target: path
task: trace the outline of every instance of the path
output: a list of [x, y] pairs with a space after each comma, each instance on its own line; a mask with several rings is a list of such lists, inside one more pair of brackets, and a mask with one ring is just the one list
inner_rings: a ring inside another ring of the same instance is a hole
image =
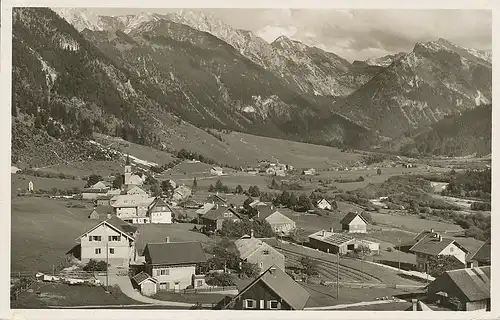
[[[127, 276], [121, 276], [110, 274], [108, 280], [108, 285], [117, 285], [125, 295], [134, 300], [144, 303], [148, 304], [168, 306], [179, 307], [184, 307], [191, 308], [195, 303], [187, 303], [172, 301], [167, 301], [154, 299], [144, 296], [137, 291], [132, 285], [130, 278]], [[105, 276], [96, 276], [104, 285], [106, 282]]]
[[310, 310], [326, 310], [343, 309], [351, 307], [362, 306], [363, 306], [392, 303], [405, 303], [408, 301], [399, 299], [396, 299], [392, 300], [380, 300], [354, 303], [350, 304], [342, 304], [331, 306], [318, 307], [314, 307], [304, 308], [305, 311]]

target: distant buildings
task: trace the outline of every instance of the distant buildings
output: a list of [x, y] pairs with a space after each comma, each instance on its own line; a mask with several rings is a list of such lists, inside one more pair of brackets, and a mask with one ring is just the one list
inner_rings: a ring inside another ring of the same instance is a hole
[[332, 228], [331, 231], [321, 230], [308, 236], [309, 240], [309, 245], [313, 248], [329, 253], [335, 254], [337, 253], [342, 254], [346, 254], [359, 248], [364, 247], [368, 248], [372, 254], [380, 254], [380, 245], [379, 243], [362, 239], [358, 239], [344, 233], [334, 233]]
[[141, 186], [143, 183], [143, 179], [138, 175], [132, 173], [132, 168], [130, 164], [129, 156], [127, 155], [124, 173], [124, 184], [123, 186], [124, 190], [128, 190], [136, 186]]
[[303, 310], [310, 296], [308, 292], [283, 271], [279, 267], [271, 266], [244, 288], [233, 298], [226, 298], [218, 304], [217, 309], [250, 310]]
[[223, 172], [223, 168], [222, 168], [218, 166], [215, 166], [210, 169], [210, 173], [218, 176], [222, 176], [224, 174]]
[[411, 252], [416, 254], [417, 270], [425, 272], [427, 269], [427, 262], [430, 257], [445, 256], [453, 256], [465, 266], [466, 262], [466, 255], [470, 252], [453, 239], [444, 238], [438, 233], [432, 230], [429, 232], [425, 231], [416, 236], [416, 243], [408, 250]]
[[110, 205], [113, 209], [117, 217], [124, 220], [124, 221], [136, 224], [141, 224], [150, 223], [150, 219], [147, 215], [149, 207], [155, 199], [150, 197], [146, 194], [134, 194], [132, 195], [121, 195], [113, 197], [110, 201]]
[[250, 236], [246, 235], [235, 241], [235, 244], [242, 260], [247, 262], [256, 264], [262, 272], [274, 265], [284, 271], [285, 269], [285, 256], [269, 245], [265, 242], [253, 236], [253, 229]]
[[191, 196], [192, 192], [190, 188], [186, 186], [182, 185], [180, 186], [179, 186], [174, 190], [172, 198], [173, 200], [174, 201], [178, 203], [183, 201], [187, 199]]
[[79, 237], [80, 245], [80, 258], [83, 263], [88, 263], [90, 259], [97, 260], [106, 261], [111, 265], [128, 267], [130, 261], [136, 260], [135, 239], [137, 232], [137, 228], [114, 216], [108, 216], [107, 220], [102, 221]]
[[216, 206], [211, 209], [201, 216], [200, 221], [203, 226], [205, 231], [210, 232], [214, 232], [222, 229], [223, 222], [227, 220], [231, 221], [236, 222], [241, 220], [240, 214], [235, 210], [229, 207], [221, 206]]
[[491, 311], [491, 270], [490, 266], [482, 266], [484, 267], [460, 269], [447, 271], [438, 277], [428, 285], [428, 299], [435, 302], [440, 305], [451, 307], [460, 311]]
[[342, 226], [342, 230], [349, 233], [366, 233], [367, 231], [367, 221], [359, 214], [354, 212], [350, 212], [339, 222]]
[[220, 206], [227, 206], [227, 199], [223, 197], [217, 193], [217, 194], [210, 195], [206, 200], [206, 203], [209, 203]]
[[157, 197], [148, 208], [147, 216], [149, 217], [150, 223], [155, 224], [168, 224], [172, 223], [172, 211], [169, 204], [163, 199], [159, 197]]
[[308, 175], [310, 176], [315, 175], [316, 172], [314, 168], [310, 168], [312, 169], [304, 170], [302, 172], [303, 175]]
[[145, 272], [153, 278], [158, 284], [158, 290], [172, 290], [176, 291], [184, 289], [193, 284], [193, 279], [196, 274], [196, 265], [200, 263], [206, 262], [206, 257], [200, 242], [170, 242], [170, 238], [166, 238], [166, 243], [148, 243], [145, 248], [144, 252], [145, 262]]
[[479, 266], [479, 267], [492, 265], [491, 264], [491, 239], [488, 239], [472, 256], [470, 259], [474, 265], [475, 266]]

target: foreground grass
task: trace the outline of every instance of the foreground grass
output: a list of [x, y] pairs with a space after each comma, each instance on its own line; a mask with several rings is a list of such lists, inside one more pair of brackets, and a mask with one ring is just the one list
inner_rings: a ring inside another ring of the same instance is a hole
[[53, 306], [81, 306], [86, 305], [90, 306], [111, 305], [134, 304], [136, 305], [141, 303], [132, 299], [123, 294], [118, 287], [111, 287], [107, 290], [111, 293], [106, 293], [103, 287], [91, 287], [82, 285], [74, 286], [58, 283], [51, 283], [37, 282], [32, 286], [31, 290], [21, 294], [18, 300], [11, 302], [11, 308], [16, 309], [28, 309], [47, 308]]
[[210, 303], [216, 304], [222, 300], [227, 294], [205, 293], [191, 293], [185, 294], [181, 293], [159, 292], [151, 298], [155, 299], [169, 301], [184, 302], [196, 304], [197, 303], [208, 304], [212, 304]]

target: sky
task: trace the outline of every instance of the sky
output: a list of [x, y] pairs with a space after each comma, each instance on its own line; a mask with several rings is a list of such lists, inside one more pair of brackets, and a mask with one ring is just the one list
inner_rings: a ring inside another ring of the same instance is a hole
[[[351, 61], [379, 57], [400, 52], [410, 52], [417, 41], [431, 41], [443, 38], [462, 46], [484, 50], [492, 50], [492, 15], [490, 10], [438, 10], [434, 9], [422, 10], [366, 10], [312, 9], [202, 9], [219, 18], [232, 27], [250, 30], [270, 43], [279, 36], [284, 35], [290, 38], [334, 53]], [[119, 15], [146, 12], [168, 13], [179, 9], [169, 9], [95, 8], [90, 10], [102, 15]]]

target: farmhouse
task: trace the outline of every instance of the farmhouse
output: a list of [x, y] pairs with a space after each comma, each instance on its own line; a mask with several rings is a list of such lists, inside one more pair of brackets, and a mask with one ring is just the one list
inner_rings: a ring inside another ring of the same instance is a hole
[[251, 310], [303, 310], [310, 296], [308, 292], [283, 271], [279, 267], [271, 266], [248, 285], [240, 291], [238, 295], [231, 299], [226, 298], [218, 304], [218, 309]]
[[302, 174], [305, 175], [315, 175], [315, 173], [316, 173], [314, 168], [310, 168], [312, 169], [304, 170], [303, 169]]
[[190, 197], [192, 193], [190, 188], [186, 186], [182, 185], [181, 185], [174, 190], [173, 194], [172, 199], [177, 202], [181, 202], [185, 200]]
[[117, 217], [131, 223], [141, 224], [151, 222], [147, 215], [149, 207], [154, 200], [154, 198], [150, 198], [144, 195], [140, 194], [136, 194], [134, 195], [121, 195], [113, 197], [110, 201], [110, 205], [113, 209]]
[[229, 207], [220, 207], [216, 206], [216, 207], [210, 210], [205, 214], [201, 218], [201, 222], [203, 225], [205, 231], [214, 232], [222, 229], [223, 222], [227, 220], [236, 222], [241, 220], [239, 213], [235, 210]]
[[367, 222], [362, 216], [357, 213], [353, 212], [349, 212], [340, 222], [342, 226], [342, 230], [347, 232], [350, 233], [366, 233], [367, 231]]
[[172, 223], [172, 211], [168, 203], [163, 199], [158, 197], [150, 204], [147, 214], [150, 220], [150, 223], [155, 224], [168, 224]]
[[247, 205], [252, 208], [256, 208], [262, 206], [266, 206], [266, 203], [262, 202], [261, 201], [257, 199], [258, 200], [254, 200], [249, 204]]
[[319, 209], [328, 210], [332, 211], [332, 205], [328, 200], [323, 198], [324, 199], [318, 200], [316, 204]]
[[205, 203], [202, 208], [199, 209], [195, 211], [198, 217], [198, 224], [202, 224], [202, 216], [204, 215], [215, 207], [215, 204], [211, 203]]
[[104, 181], [100, 181], [89, 187], [89, 189], [99, 190], [102, 189], [109, 189], [109, 187]]
[[216, 205], [223, 206], [227, 206], [227, 201], [224, 197], [220, 196], [217, 192], [217, 194], [209, 195], [211, 196], [207, 197], [206, 203], [210, 203]]
[[94, 220], [98, 220], [103, 215], [97, 211], [95, 207], [94, 207], [92, 211], [89, 215], [89, 219]]
[[156, 294], [158, 289], [158, 283], [156, 279], [152, 277], [148, 274], [143, 271], [136, 275], [132, 278], [132, 282], [135, 288], [140, 290], [141, 294], [145, 296], [150, 296]]
[[483, 266], [487, 266], [491, 265], [491, 239], [489, 239], [476, 251], [470, 259], [476, 267], [477, 266], [481, 267]]
[[344, 234], [338, 233], [334, 233], [331, 229], [330, 232], [323, 230], [317, 232], [308, 236], [309, 240], [310, 247], [329, 253], [334, 253], [345, 254], [349, 251], [354, 250], [356, 246], [356, 242], [354, 238], [350, 236]]
[[433, 281], [428, 286], [428, 300], [436, 302], [441, 305], [448, 306], [454, 306], [460, 311], [476, 311], [480, 310], [487, 311], [491, 311], [490, 275], [491, 273], [490, 266], [461, 269], [447, 271]]
[[113, 195], [106, 194], [108, 195], [102, 195], [97, 197], [94, 201], [95, 205], [98, 206], [109, 206], [111, 198], [113, 198]]
[[172, 290], [176, 291], [184, 289], [192, 284], [193, 275], [196, 274], [195, 270], [197, 264], [202, 263], [206, 261], [206, 257], [200, 242], [170, 242], [168, 237], [165, 243], [148, 243], [144, 249], [145, 265], [146, 273], [150, 274], [159, 284], [159, 290]]
[[470, 252], [453, 239], [444, 238], [439, 234], [435, 232], [424, 234], [416, 244], [411, 247], [409, 251], [416, 254], [417, 269], [420, 271], [426, 271], [427, 262], [430, 257], [442, 256], [443, 255], [455, 256], [465, 267], [466, 261], [466, 255]]
[[80, 258], [83, 263], [87, 263], [90, 259], [106, 261], [111, 265], [122, 266], [128, 267], [129, 261], [134, 261], [136, 257], [135, 240], [137, 233], [137, 228], [114, 216], [110, 217], [106, 220], [102, 221], [79, 237], [81, 249]]
[[210, 173], [215, 175], [219, 176], [223, 175], [223, 170], [222, 168], [218, 166], [215, 166], [210, 169]]
[[285, 235], [289, 234], [292, 230], [296, 229], [296, 223], [292, 220], [284, 215], [274, 208], [274, 206], [269, 207], [265, 206], [258, 206], [257, 209], [257, 215], [252, 218], [261, 221], [267, 221], [271, 226], [275, 233], [280, 233]]
[[133, 186], [135, 187], [132, 187], [123, 193], [125, 195], [139, 195], [148, 196], [148, 193], [144, 190], [138, 186]]
[[250, 236], [246, 235], [235, 241], [235, 244], [242, 260], [251, 263], [257, 264], [257, 265], [262, 273], [273, 265], [285, 271], [285, 256], [260, 239], [254, 237], [252, 229]]

